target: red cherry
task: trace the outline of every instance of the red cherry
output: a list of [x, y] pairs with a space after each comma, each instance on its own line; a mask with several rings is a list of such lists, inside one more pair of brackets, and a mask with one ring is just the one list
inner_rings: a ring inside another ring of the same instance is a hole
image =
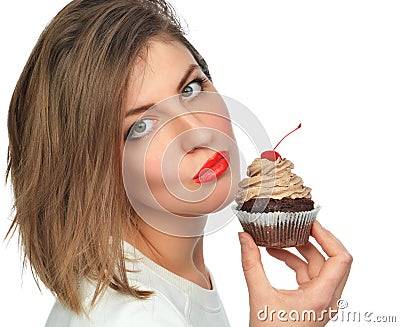
[[266, 159], [270, 161], [276, 161], [276, 159], [280, 158], [282, 159], [279, 153], [273, 150], [268, 150], [261, 153], [261, 157], [262, 159]]
[[274, 148], [273, 150], [268, 150], [261, 153], [261, 157], [262, 159], [266, 159], [270, 161], [275, 161], [279, 158], [283, 159], [282, 158], [279, 153], [275, 151], [275, 150], [280, 143], [289, 135], [298, 129], [301, 128], [301, 123], [300, 123], [297, 128], [286, 134], [277, 144]]

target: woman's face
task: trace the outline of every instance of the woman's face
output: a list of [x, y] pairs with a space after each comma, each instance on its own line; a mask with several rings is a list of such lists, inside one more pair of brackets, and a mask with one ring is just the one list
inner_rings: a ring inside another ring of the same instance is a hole
[[232, 201], [239, 178], [239, 155], [228, 111], [224, 102], [212, 84], [206, 77], [188, 49], [178, 41], [162, 41], [154, 40], [149, 43], [148, 51], [144, 57], [135, 63], [126, 98], [126, 114], [123, 131], [126, 138], [123, 163], [125, 188], [132, 205], [141, 217], [163, 211], [183, 217], [197, 216], [220, 210]]

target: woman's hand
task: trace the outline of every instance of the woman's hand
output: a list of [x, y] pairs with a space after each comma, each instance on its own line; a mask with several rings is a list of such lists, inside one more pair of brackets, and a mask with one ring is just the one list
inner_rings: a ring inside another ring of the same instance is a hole
[[324, 326], [334, 315], [338, 310], [337, 302], [340, 298], [349, 274], [352, 261], [352, 257], [338, 239], [316, 221], [312, 228], [312, 235], [327, 255], [327, 259], [309, 242], [304, 246], [296, 247], [305, 260], [301, 259], [287, 250], [279, 249], [268, 249], [269, 254], [282, 261], [289, 267], [295, 271], [297, 282], [299, 286], [297, 290], [279, 290], [272, 287], [266, 275], [261, 260], [260, 251], [248, 233], [239, 233], [242, 255], [242, 265], [249, 293], [250, 311], [250, 327], [263, 326]]

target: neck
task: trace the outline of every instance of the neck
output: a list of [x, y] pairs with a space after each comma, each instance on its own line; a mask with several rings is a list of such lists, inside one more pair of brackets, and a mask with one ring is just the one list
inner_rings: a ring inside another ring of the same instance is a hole
[[211, 289], [211, 283], [205, 266], [203, 254], [203, 236], [191, 237], [180, 237], [171, 235], [161, 232], [139, 219], [136, 231], [129, 233], [125, 239], [134, 246], [148, 258], [170, 271], [207, 289]]

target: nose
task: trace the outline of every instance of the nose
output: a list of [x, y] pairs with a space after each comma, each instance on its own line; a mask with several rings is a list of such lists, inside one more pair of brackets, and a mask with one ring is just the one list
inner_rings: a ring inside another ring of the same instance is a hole
[[194, 113], [190, 112], [181, 115], [177, 118], [176, 123], [180, 132], [179, 139], [182, 148], [186, 153], [202, 147], [210, 148], [213, 141], [214, 135], [213, 129], [208, 126], [204, 121], [199, 118], [200, 115], [204, 116], [208, 113]]

